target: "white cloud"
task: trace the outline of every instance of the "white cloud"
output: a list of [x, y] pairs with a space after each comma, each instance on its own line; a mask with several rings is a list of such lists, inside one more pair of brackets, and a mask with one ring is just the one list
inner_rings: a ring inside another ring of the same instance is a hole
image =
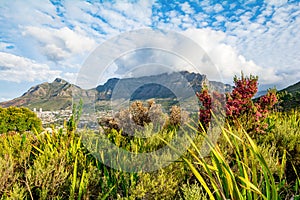
[[[292, 72], [299, 71], [300, 43], [299, 36], [300, 38], [300, 10], [295, 8], [295, 4], [299, 7], [300, 3], [288, 4], [286, 4], [282, 1], [274, 1], [273, 3], [267, 4], [265, 8], [262, 8], [262, 13], [256, 17], [254, 22], [249, 20], [250, 15], [246, 13], [241, 19], [240, 23], [233, 23], [229, 21], [226, 22], [227, 31], [226, 33], [235, 37], [235, 39], [229, 39], [225, 41], [228, 44], [236, 47], [237, 51], [246, 58], [253, 61], [261, 66], [266, 72], [260, 75], [262, 78], [269, 77], [273, 80], [272, 84], [282, 88], [299, 81], [299, 73], [289, 73]], [[278, 74], [272, 79], [274, 73]], [[278, 7], [273, 6], [277, 2]], [[269, 80], [265, 82], [271, 83]]]
[[[213, 63], [215, 64], [224, 80], [228, 83], [232, 83], [232, 77], [235, 75], [239, 75], [242, 71], [246, 74], [251, 74], [261, 76], [260, 83], [265, 84], [275, 83], [281, 79], [277, 76], [275, 70], [271, 68], [265, 69], [264, 67], [260, 66], [252, 60], [248, 60], [242, 55], [233, 47], [229, 45], [224, 43], [227, 36], [224, 32], [220, 31], [216, 31], [209, 29], [189, 29], [183, 32], [183, 34], [189, 37], [199, 44], [205, 51], [210, 58]], [[218, 78], [218, 74], [215, 74], [215, 71], [208, 69], [201, 69], [207, 74], [209, 78], [215, 79]]]
[[[166, 71], [181, 70], [185, 70], [199, 72], [203, 74], [207, 74], [210, 80], [224, 81], [231, 84], [233, 75], [239, 75], [242, 71], [247, 74], [259, 75], [261, 84], [271, 84], [281, 80], [274, 69], [270, 68], [265, 69], [264, 67], [260, 66], [252, 60], [246, 59], [243, 55], [239, 53], [237, 49], [225, 43], [228, 36], [223, 32], [210, 29], [202, 29], [188, 28], [187, 30], [179, 32], [180, 33], [196, 42], [204, 51], [211, 60], [207, 59], [203, 53], [194, 47], [188, 41], [177, 38], [176, 35], [167, 33], [166, 37], [159, 34], [157, 35], [151, 32], [146, 33], [147, 37], [143, 34], [139, 35], [131, 35], [112, 42], [113, 46], [118, 46], [119, 49], [124, 48], [134, 49], [148, 46], [162, 44], [162, 49], [139, 49], [139, 50], [120, 55], [120, 57], [115, 61], [113, 71], [107, 74], [111, 77], [121, 76], [127, 74], [131, 74], [134, 76], [138, 76], [162, 73], [161, 67], [165, 67]], [[196, 64], [196, 69], [192, 67], [189, 63], [183, 59], [184, 57], [194, 64]], [[95, 65], [95, 72], [97, 67], [101, 72], [99, 65]], [[112, 49], [110, 55], [114, 54]], [[187, 54], [189, 57], [185, 57]]]
[[268, 5], [277, 6], [281, 6], [286, 3], [287, 3], [287, 0], [267, 0], [266, 3], [270, 4]]
[[123, 1], [116, 3], [107, 2], [101, 3], [91, 3], [79, 1], [74, 2], [72, 1], [66, 1], [64, 5], [66, 12], [65, 20], [79, 27], [87, 32], [91, 34], [95, 37], [103, 39], [107, 39], [116, 35], [121, 32], [128, 31], [136, 29], [145, 27], [151, 25], [151, 16], [152, 12], [151, 8], [152, 4], [152, 1], [139, 1], [134, 3]]
[[60, 77], [72, 84], [75, 84], [76, 82], [76, 78], [77, 80], [78, 73], [77, 73], [65, 72], [67, 73], [63, 73]]
[[194, 10], [193, 10], [188, 2], [184, 2], [186, 3], [181, 4], [181, 8], [184, 13], [189, 14], [193, 14], [194, 12]]
[[216, 4], [214, 7], [214, 11], [217, 12], [219, 12], [223, 10], [223, 6], [220, 4]]
[[37, 80], [41, 81], [46, 80], [51, 80], [58, 76], [61, 72], [62, 71], [55, 70], [51, 70], [48, 65], [38, 63], [33, 60], [19, 56], [14, 55], [8, 53], [0, 52], [0, 79], [2, 80], [21, 83], [19, 82], [27, 81], [32, 82]]
[[79, 55], [92, 50], [96, 46], [96, 42], [92, 39], [82, 33], [82, 31], [79, 27], [75, 27], [73, 31], [67, 27], [60, 28], [60, 29], [36, 27], [31, 26], [24, 27], [23, 35], [32, 37], [38, 41], [40, 46], [39, 47], [42, 51], [42, 52], [48, 59], [56, 62], [73, 56]]
[[11, 23], [5, 24], [10, 26], [21, 25], [27, 25], [29, 24], [34, 25], [49, 24], [53, 24], [51, 23], [58, 25], [62, 24], [59, 19], [60, 18], [56, 16], [56, 11], [54, 6], [52, 5], [50, 1], [46, 1], [42, 3], [34, 0], [24, 1], [16, 0], [18, 1], [1, 1], [1, 12], [0, 17], [1, 15], [4, 19], [9, 20], [9, 22]]

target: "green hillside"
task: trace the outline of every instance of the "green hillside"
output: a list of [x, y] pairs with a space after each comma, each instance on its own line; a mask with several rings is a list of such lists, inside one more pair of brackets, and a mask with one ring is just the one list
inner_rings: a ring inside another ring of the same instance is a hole
[[279, 109], [286, 111], [288, 111], [294, 109], [299, 109], [300, 107], [300, 82], [297, 83], [286, 88], [277, 92], [279, 99]]

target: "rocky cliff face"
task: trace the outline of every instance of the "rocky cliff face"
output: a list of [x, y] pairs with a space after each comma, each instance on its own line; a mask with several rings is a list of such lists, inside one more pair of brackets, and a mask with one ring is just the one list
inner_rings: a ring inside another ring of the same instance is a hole
[[40, 84], [36, 86], [31, 87], [28, 91], [23, 94], [22, 97], [27, 97], [31, 98], [35, 97], [42, 98], [53, 97], [58, 96], [65, 97], [72, 96], [72, 90], [74, 86], [62, 79], [58, 78], [57, 78], [51, 83], [47, 83], [47, 82]]
[[98, 100], [109, 100], [112, 98], [116, 99], [124, 97], [130, 98], [132, 100], [142, 99], [143, 100], [153, 98], [173, 98], [177, 96], [182, 96], [188, 98], [196, 92], [200, 92], [204, 84], [208, 85], [209, 84], [211, 88], [221, 91], [224, 90], [229, 91], [233, 88], [229, 85], [218, 82], [209, 82], [205, 75], [195, 73], [191, 73], [186, 71], [183, 71], [178, 73], [165, 73], [157, 75], [147, 76], [134, 78], [116, 79], [118, 78], [110, 79], [103, 85], [98, 86], [96, 89], [98, 93]]

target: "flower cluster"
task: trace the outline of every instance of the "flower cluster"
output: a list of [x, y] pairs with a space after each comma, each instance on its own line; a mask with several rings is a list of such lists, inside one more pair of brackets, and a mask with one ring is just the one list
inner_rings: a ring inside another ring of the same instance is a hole
[[231, 117], [232, 118], [236, 118], [252, 109], [253, 104], [252, 99], [256, 93], [257, 91], [258, 81], [257, 83], [258, 77], [256, 76], [252, 76], [251, 74], [249, 78], [245, 77], [242, 73], [242, 75], [241, 79], [238, 79], [235, 75], [234, 80], [235, 86], [232, 92], [227, 94], [226, 112], [227, 116]]
[[210, 94], [206, 86], [202, 91], [201, 93], [196, 93], [197, 96], [200, 102], [202, 102], [202, 106], [200, 107], [199, 114], [199, 120], [204, 127], [205, 128], [207, 128], [208, 127], [211, 120], [212, 114], [213, 113], [219, 113], [222, 108], [225, 104], [225, 96], [220, 93], [213, 91], [212, 94]]
[[245, 128], [250, 132], [253, 131], [261, 133], [264, 133], [268, 126], [265, 119], [267, 118], [270, 111], [277, 102], [276, 91], [270, 89], [267, 94], [261, 97], [258, 102], [254, 103], [252, 99], [258, 90], [258, 77], [250, 75], [250, 77], [246, 77], [242, 74], [240, 79], [236, 77], [234, 79], [235, 86], [231, 93], [227, 93], [226, 98], [226, 103], [227, 104], [222, 104], [222, 95], [216, 92], [209, 93], [208, 89], [204, 88], [201, 93], [196, 94], [200, 102], [202, 102], [202, 106], [200, 107], [199, 120], [206, 129], [211, 121], [212, 113], [215, 113], [217, 109], [224, 105], [226, 111], [227, 121], [231, 124], [237, 126], [241, 125]]
[[211, 119], [211, 107], [212, 109], [211, 102], [211, 97], [209, 93], [207, 88], [204, 88], [201, 93], [196, 93], [200, 102], [202, 102], [202, 106], [200, 108], [199, 116], [199, 120], [202, 124], [204, 127], [208, 127]]

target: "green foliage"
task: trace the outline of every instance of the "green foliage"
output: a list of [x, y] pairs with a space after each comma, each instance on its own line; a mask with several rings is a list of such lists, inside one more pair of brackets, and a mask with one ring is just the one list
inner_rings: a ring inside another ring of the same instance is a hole
[[[223, 135], [218, 146], [211, 146], [211, 153], [209, 157], [204, 158], [199, 155], [198, 150], [203, 140], [195, 140], [188, 154], [184, 155], [185, 162], [175, 162], [168, 166], [155, 172], [147, 173], [129, 173], [109, 168], [93, 157], [81, 143], [81, 137], [76, 134], [68, 134], [67, 128], [55, 130], [51, 133], [44, 132], [38, 135], [27, 132], [23, 134], [10, 133], [0, 135], [0, 199], [127, 199], [205, 199], [209, 198], [222, 199], [228, 198], [235, 199], [277, 199], [299, 195], [299, 167], [298, 163], [299, 155], [299, 121], [300, 117], [298, 111], [287, 114], [274, 114], [270, 116], [273, 126], [269, 133], [261, 136], [255, 143], [244, 131], [230, 128], [223, 129]], [[144, 152], [151, 151], [162, 146], [163, 141], [158, 138], [162, 138], [166, 141], [170, 141], [176, 134], [166, 131], [154, 137], [148, 138], [142, 142], [137, 138], [128, 139], [119, 132], [113, 131], [106, 136], [121, 147], [133, 152], [134, 143], [138, 148], [137, 152]], [[149, 134], [154, 134], [148, 128]], [[206, 135], [200, 135], [203, 139]]]
[[75, 135], [68, 136], [66, 128], [58, 130], [53, 130], [52, 136], [46, 132], [38, 136], [28, 133], [25, 138], [21, 135], [17, 134], [5, 134], [1, 136], [0, 145], [0, 197], [12, 198], [19, 190], [21, 195], [28, 199], [65, 199], [69, 197], [81, 199], [101, 197], [101, 189], [100, 184], [102, 184], [100, 171], [97, 168], [95, 159], [87, 154], [81, 143], [80, 137]]
[[31, 154], [31, 147], [32, 149], [31, 143], [34, 142], [34, 137], [30, 135], [26, 134], [21, 135], [13, 133], [9, 134], [4, 134], [0, 135], [0, 175], [1, 173], [0, 180], [0, 197], [3, 196], [8, 198], [19, 197], [19, 198], [25, 196], [26, 187], [25, 180], [26, 178], [25, 173], [29, 158]]
[[[266, 145], [272, 146], [272, 148], [275, 148], [279, 158], [279, 162], [282, 162], [283, 158], [286, 157], [286, 165], [284, 173], [286, 177], [285, 188], [290, 188], [297, 183], [297, 176], [299, 179], [299, 176], [300, 166], [300, 113], [297, 111], [293, 111], [286, 113], [274, 113], [269, 117], [275, 122], [273, 127], [267, 135], [260, 137], [258, 141], [261, 145], [261, 146]], [[291, 191], [285, 190], [281, 191], [287, 195]]]
[[212, 145], [211, 141], [208, 138], [206, 141], [209, 146], [211, 151], [209, 159], [202, 157], [200, 150], [195, 143], [191, 141], [195, 151], [188, 151], [193, 157], [193, 161], [187, 158], [183, 158], [184, 162], [187, 163], [190, 168], [199, 182], [204, 188], [210, 199], [278, 199], [279, 195], [277, 190], [281, 187], [276, 184], [273, 175], [258, 147], [245, 131], [235, 133], [235, 132], [229, 129], [223, 129], [222, 134], [228, 146], [233, 149], [233, 160], [228, 160], [218, 145], [216, 146]]
[[9, 107], [7, 108], [0, 108], [0, 134], [12, 131], [19, 132], [24, 133], [22, 132], [29, 131], [35, 131], [40, 132], [42, 129], [42, 125], [41, 121], [36, 115], [36, 114], [27, 108], [21, 107], [22, 108], [14, 107]]
[[[299, 139], [300, 121], [299, 113], [295, 112], [290, 114], [276, 113], [269, 116], [273, 121], [273, 128], [269, 130], [268, 134], [264, 134], [254, 140], [242, 129], [235, 129], [229, 126], [223, 129], [221, 139], [220, 137], [218, 145], [214, 146], [210, 139], [206, 139], [206, 142], [210, 148], [211, 152], [209, 157], [203, 157], [199, 148], [200, 144], [192, 140], [192, 149], [189, 149], [189, 154], [192, 158], [185, 156], [183, 160], [189, 167], [198, 181], [206, 192], [210, 199], [284, 199], [294, 197], [299, 197], [300, 192], [299, 187], [299, 160], [300, 156], [298, 151], [300, 147]], [[207, 137], [205, 132], [202, 137]]]

